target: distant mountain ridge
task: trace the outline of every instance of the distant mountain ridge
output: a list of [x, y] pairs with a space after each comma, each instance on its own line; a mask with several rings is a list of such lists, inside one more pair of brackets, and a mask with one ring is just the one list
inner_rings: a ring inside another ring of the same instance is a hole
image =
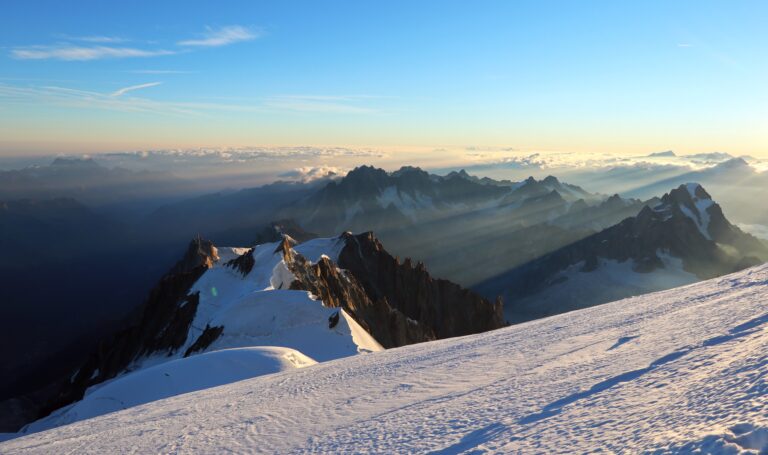
[[512, 320], [525, 320], [590, 306], [623, 297], [662, 289], [727, 274], [768, 260], [768, 247], [756, 238], [743, 232], [726, 219], [721, 208], [699, 184], [687, 184], [679, 187], [664, 195], [655, 207], [646, 206], [636, 215], [613, 226], [539, 258], [479, 285], [476, 289], [485, 294], [503, 293], [507, 302], [507, 315]]
[[463, 171], [453, 172], [445, 176], [434, 175], [415, 167], [406, 166], [396, 171], [390, 172], [369, 166], [361, 166], [351, 171], [340, 180], [329, 182], [326, 186], [293, 207], [291, 217], [320, 232], [335, 232], [341, 229], [358, 230], [374, 229], [378, 232], [400, 227], [403, 223], [412, 224], [444, 217], [446, 213], [452, 214], [487, 208], [498, 208], [518, 205], [528, 200], [558, 195], [565, 201], [573, 202], [579, 199], [600, 200], [599, 196], [591, 194], [576, 186], [562, 183], [552, 176], [539, 181], [531, 178], [519, 183], [473, 177]]
[[136, 171], [118, 167], [104, 167], [92, 158], [57, 157], [47, 166], [33, 166], [12, 170], [0, 170], [0, 200], [55, 198], [67, 197], [76, 199], [80, 202], [94, 205], [125, 204], [132, 201], [178, 197], [185, 194], [193, 194], [198, 190], [195, 182], [177, 177], [167, 172], [153, 171]]
[[472, 176], [464, 171], [456, 171], [443, 176], [434, 175], [415, 167], [407, 167], [391, 172], [369, 166], [360, 166], [337, 181], [329, 182], [315, 193], [300, 200], [280, 212], [280, 217], [293, 219], [307, 230], [323, 235], [345, 230], [358, 231], [374, 230], [395, 254], [418, 258], [434, 273], [466, 286], [471, 286], [488, 278], [610, 226], [625, 218], [636, 214], [647, 202], [592, 194], [577, 186], [561, 182], [554, 175], [538, 180], [530, 178], [520, 182], [502, 181]]

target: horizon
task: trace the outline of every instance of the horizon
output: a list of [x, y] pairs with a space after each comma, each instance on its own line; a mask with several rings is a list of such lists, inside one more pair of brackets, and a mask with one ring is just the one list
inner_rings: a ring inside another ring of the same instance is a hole
[[[654, 2], [631, 6], [599, 2], [589, 9], [580, 4], [546, 5], [533, 2], [489, 2], [472, 6], [455, 2], [404, 3], [381, 5], [296, 3], [269, 5], [236, 2], [220, 8], [205, 8], [198, 2], [133, 3], [122, 8], [81, 1], [75, 8], [47, 0], [7, 6], [0, 49], [0, 155], [8, 157], [200, 148], [312, 146], [385, 149], [406, 157], [431, 150], [469, 147], [508, 148], [531, 153], [541, 150], [638, 155], [671, 149], [683, 154], [723, 151], [738, 156], [768, 157], [764, 82], [768, 66], [762, 57], [768, 50], [768, 38], [761, 31], [768, 6], [759, 1], [724, 5], [718, 2]], [[144, 10], [152, 8], [153, 20], [147, 22]]]

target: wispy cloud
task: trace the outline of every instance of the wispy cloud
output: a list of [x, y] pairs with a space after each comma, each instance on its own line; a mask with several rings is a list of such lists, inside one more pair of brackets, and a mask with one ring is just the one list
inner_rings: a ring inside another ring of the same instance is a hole
[[24, 60], [41, 60], [50, 59], [72, 61], [85, 61], [110, 58], [150, 57], [175, 54], [175, 51], [163, 50], [153, 50], [123, 47], [99, 46], [78, 46], [67, 45], [63, 46], [35, 46], [18, 48], [12, 49], [11, 54], [13, 58]]
[[161, 82], [151, 82], [121, 88], [113, 92], [106, 93], [55, 86], [23, 86], [0, 83], [0, 103], [53, 106], [158, 114], [166, 115], [204, 116], [214, 112], [236, 112], [265, 113], [279, 111], [304, 112], [314, 112], [334, 114], [367, 114], [380, 112], [370, 107], [351, 103], [361, 103], [362, 98], [337, 96], [313, 96], [303, 97], [295, 95], [269, 98], [247, 102], [242, 101], [231, 103], [169, 101], [158, 101], [148, 98], [133, 96], [122, 96], [132, 91], [157, 86]]
[[70, 41], [78, 41], [92, 43], [123, 43], [129, 41], [128, 39], [122, 37], [93, 35], [87, 36], [76, 36], [62, 35], [62, 39], [63, 38]]
[[216, 28], [207, 27], [201, 38], [180, 41], [176, 44], [183, 46], [218, 47], [240, 42], [254, 40], [262, 35], [261, 31], [248, 28], [243, 26], [235, 25]]
[[[240, 42], [254, 40], [262, 35], [261, 30], [237, 25], [232, 25], [219, 28], [207, 27], [205, 32], [198, 38], [179, 41], [175, 45], [182, 47], [174, 49], [156, 49], [131, 46], [121, 46], [115, 44], [124, 43], [130, 40], [121, 37], [102, 35], [74, 36], [62, 35], [58, 36], [62, 42], [51, 45], [41, 45], [19, 46], [12, 48], [10, 52], [11, 57], [20, 60], [47, 60], [86, 61], [104, 59], [151, 57], [170, 55], [186, 52], [195, 47], [218, 47]], [[159, 70], [144, 70], [144, 74], [160, 74], [181, 73], [177, 71]]]
[[156, 75], [163, 74], [191, 74], [196, 73], [195, 71], [177, 70], [173, 70], [151, 69], [145, 69], [143, 70], [133, 70], [128, 72], [136, 74], [152, 74]]
[[34, 104], [40, 104], [73, 108], [81, 108], [128, 112], [152, 113], [166, 115], [199, 115], [207, 106], [184, 103], [160, 102], [143, 98], [114, 96], [104, 93], [53, 86], [31, 87], [23, 87], [0, 84], [0, 100], [7, 103]]
[[688, 48], [693, 47], [693, 45], [689, 43], [679, 43], [678, 42], [677, 47], [682, 48]]
[[130, 86], [119, 89], [109, 95], [112, 97], [118, 97], [123, 95], [126, 93], [136, 90], [157, 86], [163, 84], [160, 82], [152, 82], [136, 85]]

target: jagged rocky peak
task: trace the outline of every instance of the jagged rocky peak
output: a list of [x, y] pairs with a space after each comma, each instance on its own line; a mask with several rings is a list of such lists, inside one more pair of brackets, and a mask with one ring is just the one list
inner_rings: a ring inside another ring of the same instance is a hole
[[434, 331], [437, 338], [443, 338], [485, 331], [504, 326], [503, 305], [498, 301], [493, 303], [468, 290], [446, 280], [432, 278], [420, 262], [414, 268], [409, 261], [401, 263], [394, 257], [387, 253], [382, 244], [371, 231], [357, 235], [343, 234], [346, 244], [339, 254], [338, 265], [356, 277], [373, 301], [386, 301], [394, 309], [402, 313], [410, 319]]
[[391, 175], [395, 177], [408, 176], [408, 175], [415, 176], [423, 176], [428, 177], [429, 175], [427, 172], [418, 167], [412, 166], [402, 166], [399, 170], [392, 172]]
[[339, 188], [350, 191], [354, 191], [361, 194], [373, 193], [377, 192], [388, 184], [389, 176], [385, 170], [371, 166], [364, 165], [355, 168], [351, 171], [343, 178], [337, 182], [329, 182], [328, 186], [332, 188], [338, 185]]
[[665, 204], [677, 203], [681, 204], [692, 205], [701, 200], [707, 200], [711, 202], [712, 198], [700, 184], [696, 183], [688, 183], [682, 185], [666, 194], [662, 198], [662, 202]]
[[390, 174], [390, 176], [394, 181], [395, 185], [402, 190], [413, 192], [421, 192], [428, 193], [432, 191], [434, 182], [431, 175], [427, 172], [417, 167], [405, 166]]
[[373, 166], [363, 165], [355, 168], [346, 175], [345, 179], [349, 180], [360, 181], [367, 179], [371, 179], [376, 180], [386, 179], [387, 175], [386, 171], [382, 169]]
[[625, 202], [623, 198], [621, 198], [618, 194], [614, 194], [608, 198], [604, 201], [607, 206], [621, 206], [625, 205]]
[[174, 267], [170, 273], [177, 274], [187, 272], [202, 266], [206, 268], [211, 268], [215, 262], [219, 261], [218, 251], [211, 241], [202, 238], [198, 236], [191, 241], [183, 257]]
[[462, 169], [458, 171], [452, 171], [446, 175], [445, 175], [444, 179], [448, 180], [457, 178], [466, 180], [473, 181], [477, 180], [477, 178], [470, 175], [465, 169]]
[[[674, 218], [690, 218], [704, 237], [711, 240], [710, 224], [714, 221], [719, 224], [724, 223], [724, 216], [719, 206], [714, 202], [709, 194], [700, 184], [694, 183], [684, 184], [664, 195], [661, 199], [661, 204], [653, 208], [654, 212], [662, 214], [665, 221]], [[645, 212], [640, 214], [647, 217], [649, 213]]]
[[542, 180], [542, 184], [543, 183], [547, 185], [558, 185], [561, 183], [560, 182], [555, 176], [549, 175]]
[[458, 171], [457, 174], [458, 175], [464, 178], [470, 178], [470, 176], [466, 171], [465, 169], [462, 169]]
[[587, 198], [591, 200], [596, 199], [596, 196], [589, 193], [577, 186], [560, 182], [556, 177], [550, 175], [541, 180], [537, 180], [532, 176], [521, 182], [513, 193], [513, 198], [527, 197], [537, 195], [542, 195], [556, 189], [562, 196], [573, 202], [579, 199]]
[[291, 256], [293, 247], [299, 243], [290, 236], [286, 234], [283, 234], [279, 244], [274, 252], [276, 253], [280, 253], [285, 259], [289, 259]]
[[554, 176], [550, 175], [538, 181], [534, 176], [530, 176], [521, 183], [524, 185], [541, 185], [554, 188], [562, 185], [560, 181]]

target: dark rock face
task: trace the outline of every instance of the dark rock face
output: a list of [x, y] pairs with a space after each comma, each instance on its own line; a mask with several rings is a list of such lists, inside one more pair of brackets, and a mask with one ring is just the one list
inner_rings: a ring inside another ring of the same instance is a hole
[[347, 242], [339, 257], [339, 267], [347, 271], [359, 281], [373, 301], [386, 301], [392, 308], [401, 312], [408, 318], [433, 330], [436, 338], [444, 338], [482, 332], [504, 326], [502, 303], [499, 301], [492, 303], [471, 292], [449, 281], [432, 278], [420, 262], [413, 266], [408, 258], [401, 265], [398, 260], [387, 253], [371, 232], [358, 235], [343, 234]]
[[208, 347], [223, 333], [224, 327], [218, 326], [212, 327], [207, 325], [203, 332], [187, 350], [184, 355], [185, 358], [196, 352], [203, 351]]
[[240, 256], [227, 262], [226, 266], [231, 267], [237, 270], [244, 276], [251, 272], [252, 269], [255, 264], [255, 260], [253, 256], [254, 249], [252, 248], [247, 251], [247, 252]]
[[397, 347], [437, 339], [433, 329], [410, 319], [401, 312], [391, 307], [388, 301], [384, 299], [373, 300], [366, 291], [356, 277], [347, 271], [340, 268], [326, 257], [321, 258], [314, 266], [300, 255], [290, 255], [285, 262], [297, 278], [290, 288], [306, 290], [319, 297], [326, 306], [342, 308], [350, 315], [385, 348]]
[[472, 334], [504, 327], [503, 306], [500, 300], [493, 303], [449, 281], [432, 278], [421, 263], [414, 266], [408, 258], [402, 264], [387, 252], [373, 234], [369, 232], [360, 235], [342, 234], [345, 244], [341, 251], [337, 265], [324, 256], [314, 265], [292, 250], [290, 240], [286, 237], [277, 250], [282, 253], [287, 266], [297, 278], [291, 285], [292, 289], [306, 290], [319, 297], [326, 306], [343, 308], [350, 315], [383, 346], [388, 348], [437, 339]]
[[333, 329], [338, 323], [340, 318], [340, 312], [337, 311], [332, 315], [329, 318], [329, 329]]
[[214, 262], [218, 261], [218, 255], [215, 247], [211, 242], [198, 237], [191, 242], [183, 258], [170, 270], [169, 275], [173, 275], [187, 273], [200, 267], [208, 268], [212, 267]]

